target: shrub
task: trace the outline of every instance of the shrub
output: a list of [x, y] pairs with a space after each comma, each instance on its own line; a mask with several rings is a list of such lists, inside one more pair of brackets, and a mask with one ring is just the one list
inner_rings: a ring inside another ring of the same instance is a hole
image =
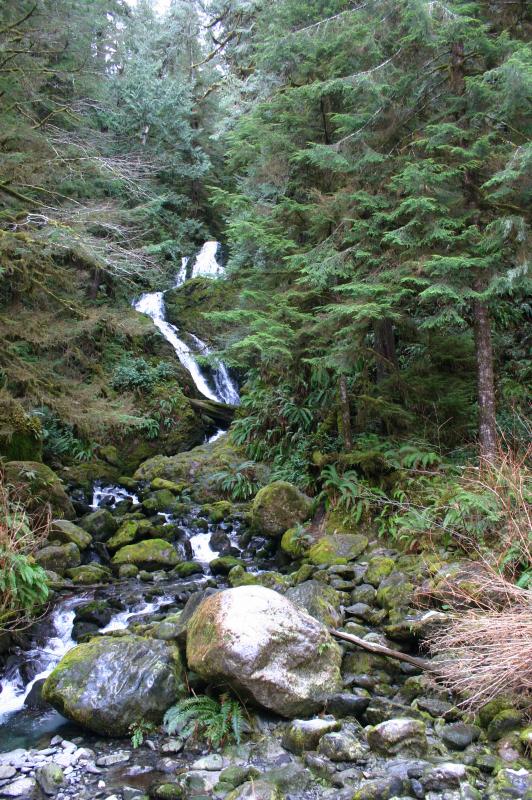
[[28, 514], [23, 504], [18, 500], [15, 488], [6, 484], [0, 473], [0, 630], [12, 630], [25, 625], [37, 608], [45, 602], [48, 596], [48, 590], [45, 571], [35, 563], [32, 555], [48, 535], [50, 520], [41, 516], [37, 523]]
[[171, 364], [163, 361], [155, 366], [150, 365], [143, 357], [133, 358], [122, 361], [116, 368], [111, 380], [111, 384], [114, 389], [121, 390], [130, 390], [138, 393], [150, 390], [159, 382], [170, 377], [174, 374], [174, 369]]
[[167, 711], [164, 718], [164, 725], [167, 732], [171, 735], [177, 732], [184, 738], [191, 736], [205, 739], [209, 746], [217, 748], [232, 741], [240, 744], [244, 718], [242, 707], [238, 701], [227, 694], [222, 694], [219, 700], [205, 695], [189, 697], [181, 701]]

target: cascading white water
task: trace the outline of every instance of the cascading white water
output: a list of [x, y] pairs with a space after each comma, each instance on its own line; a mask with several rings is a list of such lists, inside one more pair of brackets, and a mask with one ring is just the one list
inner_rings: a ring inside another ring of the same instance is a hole
[[0, 682], [0, 724], [5, 722], [9, 716], [23, 708], [25, 700], [34, 685], [37, 681], [47, 677], [62, 658], [75, 644], [72, 638], [72, 632], [75, 614], [75, 606], [83, 602], [83, 598], [79, 598], [66, 600], [56, 607], [51, 619], [53, 633], [43, 646], [29, 651], [25, 654], [28, 659], [38, 671], [34, 678], [26, 685], [18, 668], [10, 677], [3, 678]]
[[189, 371], [196, 386], [201, 393], [208, 398], [215, 401], [219, 399], [210, 389], [190, 349], [177, 335], [177, 329], [165, 320], [164, 297], [164, 292], [144, 293], [133, 305], [136, 310], [151, 317], [154, 323], [168, 342], [172, 345], [178, 358], [185, 368]]
[[173, 597], [169, 596], [164, 596], [153, 599], [153, 601], [146, 603], [136, 610], [126, 611], [120, 612], [112, 618], [108, 625], [101, 629], [99, 633], [105, 633], [113, 631], [122, 630], [127, 628], [127, 623], [131, 617], [144, 616], [155, 613], [162, 607], [173, 602]]
[[[189, 372], [198, 390], [208, 399], [236, 406], [239, 401], [239, 394], [222, 361], [214, 360], [213, 369], [214, 392], [209, 386], [199, 367], [193, 352], [183, 340], [179, 338], [177, 328], [166, 320], [164, 300], [164, 292], [144, 293], [133, 305], [136, 310], [149, 316], [162, 334], [174, 349], [179, 360]], [[191, 278], [201, 276], [217, 277], [223, 273], [223, 269], [216, 260], [216, 253], [218, 249], [218, 243], [214, 241], [207, 241], [198, 254], [192, 267]], [[175, 280], [175, 287], [181, 286], [186, 280], [188, 260], [183, 257], [181, 268]], [[207, 355], [212, 354], [206, 344], [192, 334], [188, 335], [194, 341], [200, 354]]]
[[95, 483], [93, 487], [93, 492], [91, 504], [91, 508], [95, 509], [99, 508], [103, 500], [112, 499], [110, 505], [113, 509], [121, 500], [131, 500], [133, 505], [138, 505], [140, 501], [137, 495], [121, 487], [110, 485], [103, 485], [99, 483]]
[[193, 558], [201, 563], [207, 564], [219, 556], [219, 553], [213, 550], [210, 544], [211, 533], [209, 532], [196, 534], [190, 538], [190, 545], [192, 549]]

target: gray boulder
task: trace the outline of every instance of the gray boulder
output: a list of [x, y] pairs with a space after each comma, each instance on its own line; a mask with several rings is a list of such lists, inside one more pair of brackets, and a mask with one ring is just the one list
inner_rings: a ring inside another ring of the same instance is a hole
[[341, 626], [343, 622], [343, 615], [340, 609], [340, 596], [336, 590], [317, 580], [309, 580], [301, 583], [287, 591], [286, 596], [294, 603], [302, 607], [312, 616], [328, 627], [336, 628]]
[[285, 597], [274, 591], [260, 586], [243, 586], [220, 592], [202, 601], [189, 621], [187, 631], [187, 659], [189, 667], [211, 683], [230, 686], [239, 696], [248, 697], [260, 705], [281, 715], [290, 718], [309, 715], [322, 708], [328, 695], [339, 691], [341, 652], [323, 625]]
[[119, 638], [99, 637], [80, 645], [68, 652], [46, 680], [43, 689], [43, 697], [62, 714], [72, 721], [99, 734], [113, 736], [127, 735], [130, 724], [142, 719], [160, 724], [164, 713], [184, 692], [181, 679], [182, 667], [178, 651], [159, 640], [151, 640], [133, 635], [127, 635]]

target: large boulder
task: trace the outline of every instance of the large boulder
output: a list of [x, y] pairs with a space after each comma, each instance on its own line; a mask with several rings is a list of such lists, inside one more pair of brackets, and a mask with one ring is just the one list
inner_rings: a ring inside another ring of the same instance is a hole
[[264, 707], [288, 718], [309, 715], [322, 708], [327, 696], [339, 690], [341, 652], [323, 625], [285, 597], [274, 591], [260, 586], [243, 586], [220, 592], [204, 599], [195, 611], [187, 626], [187, 659], [189, 667], [206, 680], [216, 685], [228, 685], [240, 696], [247, 697]]
[[57, 541], [64, 544], [70, 543], [74, 543], [80, 550], [84, 550], [92, 544], [92, 536], [82, 528], [70, 521], [62, 519], [52, 521], [49, 537], [50, 541]]
[[165, 712], [175, 701], [185, 693], [182, 682], [182, 667], [178, 651], [159, 640], [152, 640], [132, 635], [127, 635], [119, 638], [98, 637], [85, 644], [80, 644], [68, 652], [46, 680], [43, 689], [43, 697], [62, 714], [72, 721], [101, 735], [116, 736], [127, 735], [130, 724], [143, 720], [160, 723]]
[[141, 569], [150, 570], [155, 570], [161, 568], [170, 568], [176, 566], [180, 559], [179, 558], [176, 551], [172, 545], [163, 539], [152, 539], [143, 541], [120, 548], [115, 554], [112, 559], [112, 564], [117, 567], [123, 564], [133, 564]]
[[115, 533], [118, 527], [118, 523], [113, 516], [110, 511], [104, 508], [99, 508], [84, 517], [80, 520], [80, 525], [93, 536], [94, 540], [105, 542]]
[[312, 501], [292, 484], [284, 481], [275, 481], [259, 490], [253, 502], [252, 509], [252, 526], [261, 533], [274, 537], [282, 535], [285, 531], [306, 520], [310, 515], [312, 507]]
[[54, 516], [70, 519], [75, 518], [75, 511], [64, 489], [60, 479], [54, 471], [44, 464], [36, 461], [9, 461], [4, 466], [5, 479], [7, 483], [17, 486], [21, 500], [31, 512], [39, 512], [45, 506], [49, 506]]
[[35, 555], [35, 559], [39, 565], [46, 569], [62, 575], [69, 569], [79, 566], [81, 562], [81, 558], [79, 548], [72, 542], [62, 545], [49, 545], [39, 550]]

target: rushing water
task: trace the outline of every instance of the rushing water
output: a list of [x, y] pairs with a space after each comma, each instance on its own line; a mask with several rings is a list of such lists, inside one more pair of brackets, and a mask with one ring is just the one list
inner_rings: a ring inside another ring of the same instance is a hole
[[[163, 291], [143, 294], [133, 305], [136, 310], [149, 316], [167, 341], [171, 344], [179, 360], [189, 372], [198, 390], [208, 399], [233, 405], [239, 404], [238, 392], [223, 362], [215, 360], [212, 367], [214, 387], [210, 387], [197, 362], [194, 352], [184, 340], [180, 338], [178, 329], [166, 320], [166, 314]], [[216, 260], [218, 242], [208, 241], [202, 247], [192, 267], [190, 277], [207, 276], [215, 278], [223, 274], [223, 269]], [[198, 354], [210, 356], [211, 352], [204, 342], [192, 334], [188, 335], [194, 343]], [[176, 277], [175, 286], [181, 286], [187, 278], [188, 260], [183, 258], [181, 270]]]

